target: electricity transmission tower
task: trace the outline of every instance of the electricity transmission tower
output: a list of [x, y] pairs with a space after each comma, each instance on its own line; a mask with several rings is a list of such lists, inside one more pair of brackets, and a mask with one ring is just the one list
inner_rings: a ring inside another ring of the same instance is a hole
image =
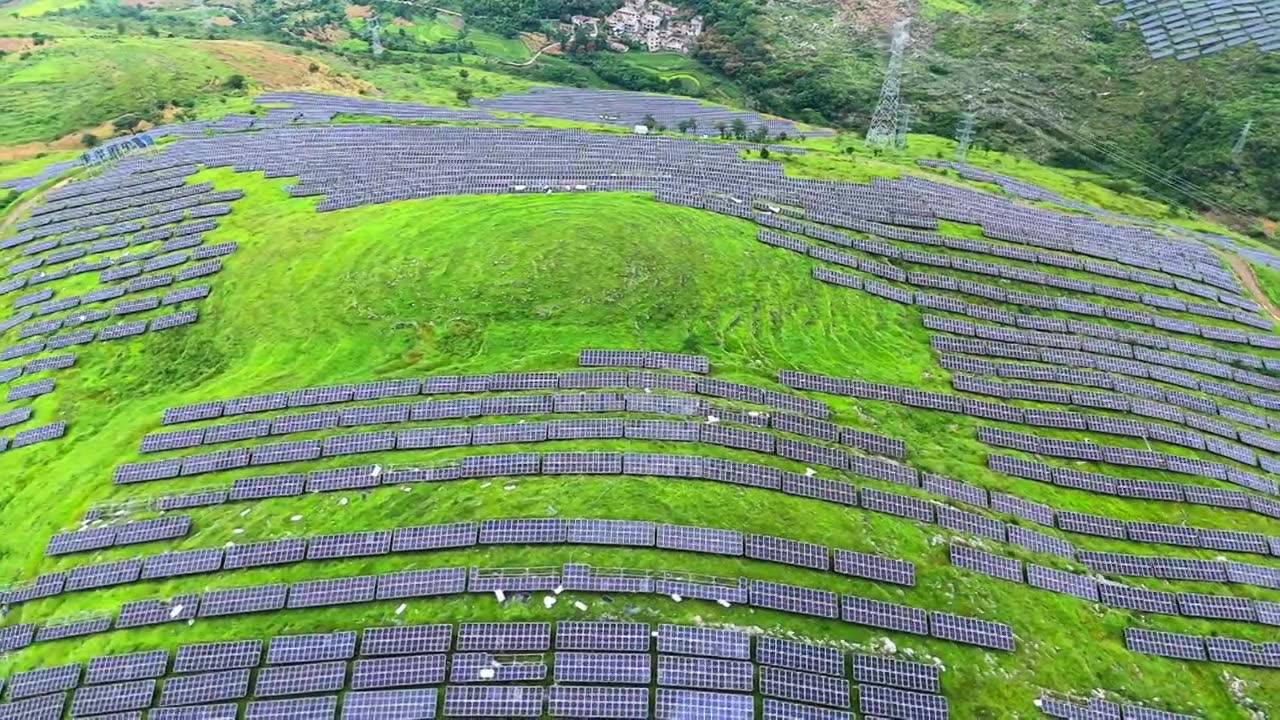
[[909, 132], [912, 118], [910, 108], [906, 105], [902, 105], [899, 114], [894, 142], [895, 147], [899, 149], [904, 149], [907, 144], [907, 135]]
[[1242, 128], [1232, 148], [1231, 155], [1233, 160], [1238, 160], [1242, 154], [1248, 139], [1249, 134], [1253, 123], [1252, 119], [1248, 119]]
[[380, 56], [384, 50], [381, 40], [380, 27], [380, 23], [376, 14], [371, 14], [368, 19], [367, 24], [369, 29], [372, 52], [373, 56]]
[[908, 28], [911, 18], [906, 18], [896, 23], [891, 44], [890, 56], [878, 103], [873, 114], [866, 138], [866, 143], [871, 146], [885, 147], [896, 142], [900, 108], [899, 94], [902, 64], [905, 49], [910, 39]]
[[959, 143], [956, 149], [955, 160], [961, 163], [967, 161], [967, 156], [975, 131], [976, 113], [972, 112], [965, 112], [962, 117], [962, 121], [957, 134], [957, 139]]

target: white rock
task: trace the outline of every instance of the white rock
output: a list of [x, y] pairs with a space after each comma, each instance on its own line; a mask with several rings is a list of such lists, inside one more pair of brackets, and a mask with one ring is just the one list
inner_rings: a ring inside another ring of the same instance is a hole
[[499, 603], [505, 602], [505, 594], [502, 590], [498, 589], [494, 591], [495, 596]]
[[515, 484], [509, 484], [504, 486], [504, 490], [507, 491], [511, 491], [517, 488]]
[[176, 605], [171, 609], [170, 614], [170, 618], [174, 618], [178, 617], [181, 613], [183, 609], [184, 605]]
[[400, 489], [402, 492], [407, 493], [411, 492], [411, 487], [406, 485], [405, 486], [401, 486]]
[[479, 676], [483, 679], [491, 679], [496, 675], [495, 671], [491, 668], [482, 668], [479, 672]]
[[244, 529], [242, 528], [236, 528], [232, 530], [233, 534], [240, 534], [244, 533]]
[[250, 514], [252, 508], [246, 508], [246, 509], [242, 511], [239, 515], [240, 517], [244, 517]]
[[727, 608], [731, 607], [731, 604], [726, 600], [722, 599], [718, 599], [717, 602], [722, 606]]
[[490, 482], [485, 482], [480, 486], [482, 490], [483, 489], [490, 487], [492, 483]]
[[805, 472], [805, 477], [811, 477], [816, 475], [816, 471], [812, 468], [806, 467]]
[[344, 497], [341, 497], [338, 502], [339, 506], [344, 506], [348, 504], [349, 502], [348, 498]]
[[377, 477], [381, 475], [382, 469], [381, 465], [375, 464], [371, 471], [371, 477]]
[[715, 424], [719, 422], [719, 418], [712, 415], [707, 415], [707, 424]]
[[555, 605], [557, 601], [556, 595], [548, 595], [544, 596], [543, 603], [545, 607], [549, 609]]
[[301, 520], [303, 516], [299, 514], [294, 515], [289, 519], [293, 522], [297, 522]]
[[397, 616], [403, 614], [407, 608], [407, 604], [403, 603], [396, 608], [395, 613]]
[[674, 593], [670, 596], [673, 601], [678, 602], [682, 602], [682, 597], [678, 594], [674, 594]]
[[562, 593], [564, 589], [562, 585], [553, 589], [553, 594], [554, 592], [557, 596], [558, 595]]
[[580, 611], [586, 611], [589, 607], [580, 601], [575, 601], [574, 607]]

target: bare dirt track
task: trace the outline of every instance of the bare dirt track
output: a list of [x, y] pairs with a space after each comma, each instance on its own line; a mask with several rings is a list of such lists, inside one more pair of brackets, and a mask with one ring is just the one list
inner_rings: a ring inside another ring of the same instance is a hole
[[1280, 322], [1280, 308], [1270, 300], [1260, 287], [1249, 263], [1243, 258], [1231, 253], [1224, 253], [1225, 257], [1229, 265], [1241, 279], [1254, 301], [1265, 308], [1270, 316]]

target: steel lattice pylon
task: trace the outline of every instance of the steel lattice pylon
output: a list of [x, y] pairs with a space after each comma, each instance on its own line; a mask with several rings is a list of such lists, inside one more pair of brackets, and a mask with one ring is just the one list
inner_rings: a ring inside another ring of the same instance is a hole
[[867, 145], [885, 147], [895, 143], [900, 112], [900, 101], [899, 97], [901, 72], [904, 53], [910, 39], [908, 29], [911, 19], [907, 18], [895, 24], [888, 66], [877, 106], [873, 114], [866, 138]]

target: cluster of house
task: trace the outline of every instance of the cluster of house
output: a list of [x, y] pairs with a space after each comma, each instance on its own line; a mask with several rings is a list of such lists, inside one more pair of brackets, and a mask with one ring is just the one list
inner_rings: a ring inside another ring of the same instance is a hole
[[625, 0], [624, 5], [603, 18], [581, 15], [571, 17], [573, 30], [585, 26], [591, 37], [597, 37], [603, 31], [611, 41], [610, 48], [624, 50], [628, 47], [619, 41], [623, 40], [639, 44], [652, 52], [662, 51], [689, 52], [695, 39], [702, 34], [704, 29], [702, 16], [677, 19], [688, 14], [679, 8], [657, 0]]

